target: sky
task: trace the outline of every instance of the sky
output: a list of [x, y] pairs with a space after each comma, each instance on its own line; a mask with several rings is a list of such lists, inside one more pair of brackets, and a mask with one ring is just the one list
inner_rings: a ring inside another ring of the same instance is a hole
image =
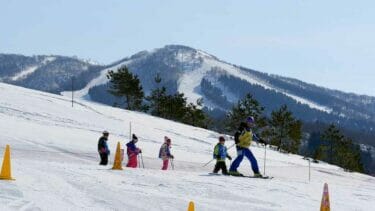
[[143, 50], [150, 50], [170, 44], [180, 44], [203, 50], [225, 61], [264, 72], [295, 78], [322, 86], [345, 91], [375, 96], [375, 5], [375, 1], [329, 0], [271, 0], [265, 1], [239, 0], [235, 1], [215, 0], [191, 0], [185, 1], [167, 0], [48, 0], [0, 0], [0, 53], [14, 53], [28, 55], [65, 55], [94, 60], [103, 64], [108, 64]]

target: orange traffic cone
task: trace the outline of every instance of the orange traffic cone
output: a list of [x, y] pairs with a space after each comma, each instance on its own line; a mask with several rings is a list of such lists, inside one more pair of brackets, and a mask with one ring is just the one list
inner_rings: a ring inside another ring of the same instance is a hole
[[6, 145], [2, 167], [0, 175], [0, 179], [3, 180], [14, 180], [11, 176], [11, 167], [10, 150], [10, 146], [8, 145]]
[[188, 211], [195, 211], [195, 206], [193, 201], [190, 201], [188, 208]]
[[123, 170], [122, 165], [122, 157], [121, 153], [122, 155], [121, 151], [120, 142], [118, 142], [116, 151], [115, 158], [113, 166], [113, 168], [111, 169], [116, 170]]
[[320, 211], [330, 211], [330, 203], [329, 199], [328, 184], [326, 183], [325, 182], [324, 187], [323, 194], [321, 204]]

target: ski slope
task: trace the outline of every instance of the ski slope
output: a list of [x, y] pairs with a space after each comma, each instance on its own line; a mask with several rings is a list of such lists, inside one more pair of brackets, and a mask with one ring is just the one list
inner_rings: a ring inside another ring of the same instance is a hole
[[[31, 90], [0, 83], [0, 152], [2, 156], [6, 144], [10, 144], [12, 157], [12, 173], [15, 181], [0, 181], [0, 210], [167, 210], [186, 210], [190, 200], [196, 203], [196, 210], [233, 210], [319, 210], [324, 182], [328, 182], [332, 210], [371, 210], [375, 205], [375, 178], [366, 175], [346, 172], [337, 167], [326, 164], [312, 164], [311, 181], [308, 181], [308, 163], [299, 156], [283, 154], [267, 149], [267, 158], [266, 175], [275, 176], [272, 180], [255, 179], [220, 176], [207, 176], [213, 167], [214, 162], [206, 167], [201, 167], [212, 158], [212, 150], [219, 134], [214, 132], [169, 121], [139, 113], [109, 107], [82, 100], [78, 100], [72, 109], [69, 98]], [[97, 140], [104, 129], [110, 131], [109, 144], [112, 152], [111, 163], [118, 140], [124, 146], [128, 139], [130, 131], [130, 121], [132, 132], [137, 134], [140, 139], [138, 145], [143, 151], [145, 169], [130, 169], [126, 168], [122, 171], [109, 170], [111, 166], [104, 167], [98, 165]], [[159, 148], [166, 134], [172, 139], [172, 152], [175, 156], [175, 171], [161, 171], [161, 162], [157, 157]], [[255, 144], [251, 148], [257, 158], [263, 173], [264, 148]], [[246, 174], [251, 174], [249, 164], [245, 159], [239, 170]], [[236, 152], [232, 149], [228, 152], [234, 157]], [[227, 141], [227, 146], [232, 145], [233, 141]]]

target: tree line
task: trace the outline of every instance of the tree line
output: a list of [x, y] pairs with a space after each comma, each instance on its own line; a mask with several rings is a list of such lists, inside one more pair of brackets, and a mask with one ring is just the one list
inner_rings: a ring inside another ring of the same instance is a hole
[[[177, 92], [173, 94], [167, 93], [166, 86], [161, 86], [162, 78], [157, 74], [154, 79], [156, 87], [148, 96], [145, 96], [141, 83], [137, 75], [132, 74], [127, 67], [123, 66], [116, 71], [110, 70], [107, 75], [110, 82], [108, 93], [109, 92], [119, 100], [115, 106], [121, 107], [130, 110], [146, 112], [154, 116], [172, 120], [198, 127], [209, 128], [213, 121], [203, 109], [203, 100], [199, 99], [196, 103], [189, 103], [183, 93]], [[239, 100], [228, 112], [223, 122], [221, 122], [224, 126], [220, 132], [234, 133], [237, 129], [238, 125], [242, 121], [248, 116], [254, 116], [256, 123], [255, 132], [278, 150], [284, 152], [297, 154], [300, 153], [301, 143], [303, 136], [302, 128], [303, 122], [294, 117], [292, 112], [288, 109], [287, 105], [282, 105], [279, 109], [273, 110], [268, 118], [264, 113], [264, 109], [256, 99], [249, 93], [243, 98]], [[316, 160], [323, 160], [348, 170], [362, 172], [364, 171], [361, 159], [359, 146], [355, 144], [348, 138], [344, 137], [336, 126], [331, 124], [319, 138], [325, 141], [321, 141], [312, 143], [308, 142], [309, 146], [313, 145], [309, 155]]]

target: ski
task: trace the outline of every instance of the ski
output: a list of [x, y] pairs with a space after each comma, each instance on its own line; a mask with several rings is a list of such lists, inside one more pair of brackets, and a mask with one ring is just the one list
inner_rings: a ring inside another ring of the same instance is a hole
[[256, 176], [242, 175], [232, 175], [230, 176], [239, 177], [253, 178], [256, 179], [272, 179], [275, 177], [269, 176], [260, 176], [262, 177]]
[[250, 176], [242, 176], [245, 177], [249, 178], [262, 179], [272, 179], [275, 177], [265, 176], [260, 177]]

